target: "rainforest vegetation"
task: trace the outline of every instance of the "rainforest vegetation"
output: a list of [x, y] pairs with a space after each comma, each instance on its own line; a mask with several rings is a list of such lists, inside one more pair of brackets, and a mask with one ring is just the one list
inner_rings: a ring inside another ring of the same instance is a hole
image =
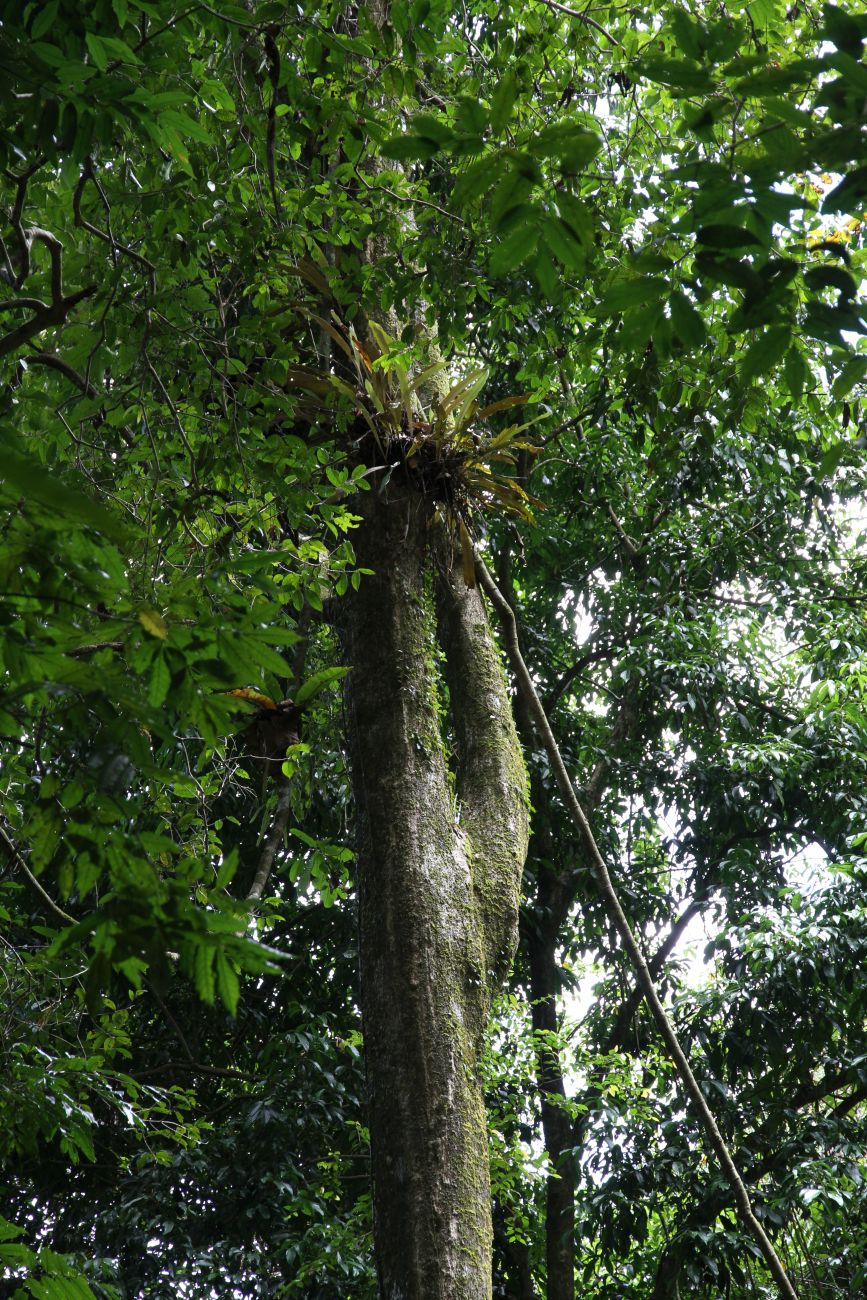
[[680, 1300], [829, 1299], [867, 1295], [867, 549], [867, 324], [863, 291], [867, 210], [867, 13], [806, 0], [523, 0], [243, 0], [6, 0], [0, 20], [0, 1296], [41, 1300]]

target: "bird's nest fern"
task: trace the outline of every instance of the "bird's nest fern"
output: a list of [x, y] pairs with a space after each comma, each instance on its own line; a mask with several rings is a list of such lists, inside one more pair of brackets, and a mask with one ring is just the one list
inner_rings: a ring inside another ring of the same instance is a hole
[[483, 406], [477, 401], [490, 373], [485, 366], [475, 370], [424, 405], [423, 396], [448, 367], [442, 359], [414, 374], [401, 356], [399, 346], [377, 322], [369, 321], [372, 348], [361, 343], [352, 326], [345, 326], [335, 314], [332, 321], [309, 314], [347, 358], [339, 373], [290, 368], [289, 381], [305, 392], [304, 407], [311, 417], [331, 409], [334, 396], [346, 398], [352, 406], [351, 430], [357, 454], [367, 461], [373, 456], [382, 491], [396, 470], [408, 476], [433, 500], [442, 517], [459, 531], [468, 573], [467, 551], [472, 552], [469, 532], [474, 514], [503, 515], [529, 520], [541, 503], [529, 495], [511, 470], [517, 466], [518, 452], [534, 453], [539, 449], [524, 436], [534, 419], [492, 432], [490, 418], [528, 403], [527, 395], [512, 395]]

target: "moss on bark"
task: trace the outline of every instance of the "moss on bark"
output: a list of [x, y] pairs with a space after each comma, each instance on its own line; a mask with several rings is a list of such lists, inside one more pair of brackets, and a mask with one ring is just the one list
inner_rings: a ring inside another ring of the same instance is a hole
[[[527, 842], [526, 781], [501, 667], [480, 596], [450, 578], [428, 528], [428, 502], [407, 485], [387, 501], [373, 492], [363, 499], [355, 543], [359, 564], [374, 571], [346, 601], [342, 630], [348, 664], [347, 695], [354, 788], [359, 822], [359, 897], [362, 994], [374, 1183], [375, 1243], [382, 1295], [388, 1300], [487, 1300], [491, 1286], [491, 1216], [486, 1122], [477, 1060], [492, 995], [513, 954], [521, 873]], [[441, 661], [434, 635], [442, 641], [457, 755], [458, 821], [441, 731]], [[437, 618], [433, 619], [431, 572], [436, 574]]]

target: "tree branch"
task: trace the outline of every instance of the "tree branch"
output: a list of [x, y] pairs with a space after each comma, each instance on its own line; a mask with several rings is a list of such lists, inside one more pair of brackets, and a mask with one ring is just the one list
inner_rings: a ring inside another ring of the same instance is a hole
[[261, 898], [270, 876], [277, 850], [281, 842], [287, 826], [291, 807], [291, 781], [281, 773], [278, 789], [278, 798], [277, 805], [272, 823], [264, 843], [252, 885], [247, 896], [248, 901], [257, 901]]
[[90, 286], [52, 303], [43, 311], [39, 311], [29, 320], [0, 339], [0, 357], [7, 355], [28, 342], [33, 336], [42, 332], [52, 326], [62, 324], [66, 319], [73, 307], [96, 292], [96, 286]]
[[[699, 914], [707, 901], [706, 899], [694, 899], [673, 923], [666, 937], [648, 961], [648, 967], [653, 977], [657, 977], [691, 921]], [[605, 1050], [609, 1052], [622, 1049], [627, 1028], [642, 999], [643, 991], [637, 984], [633, 990], [620, 1005], [614, 1024], [606, 1042]]]
[[631, 559], [635, 559], [642, 553], [641, 548], [626, 532], [610, 504], [608, 503], [607, 508], [608, 513], [623, 544]]
[[0, 826], [0, 837], [6, 846], [12, 860], [25, 877], [30, 885], [54, 915], [65, 923], [72, 925], [78, 924], [76, 919], [59, 907], [53, 900], [30, 869], [19, 851], [2, 826]]
[[282, 223], [282, 209], [279, 197], [276, 179], [276, 112], [278, 100], [281, 62], [279, 50], [274, 38], [278, 28], [274, 25], [267, 28], [264, 35], [264, 51], [268, 66], [268, 74], [271, 87], [271, 97], [267, 113], [266, 146], [268, 176], [277, 223]]
[[121, 244], [110, 231], [103, 231], [84, 217], [81, 211], [81, 204], [84, 190], [88, 180], [92, 180], [107, 210], [108, 202], [93, 170], [92, 160], [88, 158], [73, 194], [73, 213], [76, 226], [81, 227], [111, 247], [114, 252], [121, 253], [140, 265], [153, 276], [157, 270], [154, 263], [128, 246]]
[[108, 641], [84, 644], [66, 651], [67, 654], [72, 657], [85, 657], [89, 655], [97, 653], [102, 650], [109, 649], [118, 651], [123, 649], [123, 642], [118, 640]]
[[81, 390], [88, 397], [95, 398], [99, 396], [98, 390], [82, 375], [60, 357], [52, 353], [42, 352], [27, 355], [21, 359], [27, 365], [38, 365], [53, 369], [65, 376]]
[[[13, 275], [12, 282], [14, 287], [19, 288], [29, 276], [31, 267], [30, 256], [30, 244], [25, 233], [22, 220], [28, 182], [32, 175], [42, 166], [44, 159], [39, 158], [19, 176], [7, 170], [3, 173], [16, 184], [16, 196], [10, 216], [10, 221], [18, 242], [20, 261], [20, 268], [17, 275]], [[4, 247], [4, 253], [8, 264], [9, 260]]]
[[571, 8], [554, 0], [542, 0], [549, 10], [558, 12], [574, 18], [597, 31], [612, 45], [622, 49], [622, 43], [612, 36], [597, 20], [593, 19], [590, 15]]
[[39, 312], [45, 312], [49, 310], [49, 305], [41, 299], [33, 297], [22, 297], [15, 299], [10, 299], [0, 302], [0, 312], [23, 309], [32, 310]]

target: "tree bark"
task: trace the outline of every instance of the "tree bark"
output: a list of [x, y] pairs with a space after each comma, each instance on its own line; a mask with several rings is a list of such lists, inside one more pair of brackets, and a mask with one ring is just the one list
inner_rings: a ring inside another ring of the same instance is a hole
[[[374, 572], [343, 602], [341, 634], [346, 655], [349, 744], [358, 822], [358, 880], [362, 1006], [369, 1099], [376, 1260], [382, 1300], [484, 1300], [491, 1295], [491, 1206], [486, 1119], [477, 1066], [492, 995], [512, 959], [516, 938], [519, 889], [528, 836], [526, 781], [501, 665], [478, 590], [468, 590], [448, 572], [447, 548], [430, 525], [430, 502], [404, 482], [387, 499], [375, 491], [362, 498], [354, 541], [359, 565]], [[454, 738], [456, 772], [453, 786], [443, 736], [446, 721]]]

